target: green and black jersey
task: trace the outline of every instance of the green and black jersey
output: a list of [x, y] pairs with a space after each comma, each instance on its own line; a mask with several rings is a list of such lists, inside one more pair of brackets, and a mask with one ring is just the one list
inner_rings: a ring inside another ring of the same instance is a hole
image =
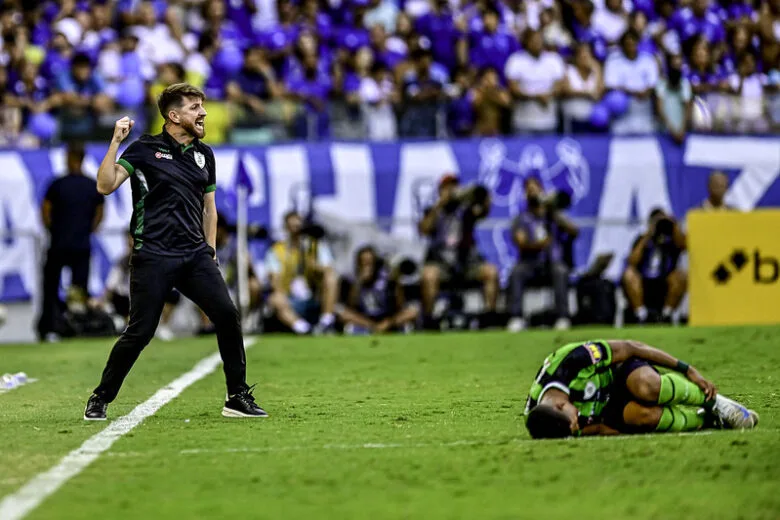
[[547, 390], [554, 388], [566, 393], [574, 406], [579, 410], [581, 418], [586, 421], [600, 416], [608, 401], [613, 379], [613, 373], [610, 366], [613, 358], [612, 351], [607, 341], [597, 340], [583, 343], [571, 343], [560, 348], [546, 358], [530, 389], [525, 412], [527, 414], [536, 405]]
[[206, 247], [203, 223], [204, 195], [216, 190], [215, 158], [211, 148], [196, 139], [191, 144], [181, 145], [164, 130], [159, 134], [142, 136], [125, 150], [118, 161], [129, 173], [133, 196], [133, 210], [130, 231], [134, 238], [136, 251], [142, 249], [158, 255], [177, 256], [189, 254]]

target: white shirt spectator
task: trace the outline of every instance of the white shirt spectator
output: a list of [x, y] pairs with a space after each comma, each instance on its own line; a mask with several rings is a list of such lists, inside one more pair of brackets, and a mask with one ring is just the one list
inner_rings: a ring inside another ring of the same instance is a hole
[[184, 67], [187, 79], [190, 82], [201, 88], [202, 88], [208, 78], [210, 77], [212, 69], [208, 59], [200, 53], [191, 53], [184, 62]]
[[[736, 100], [736, 105], [733, 112], [737, 120], [737, 127], [738, 131], [761, 131], [765, 130], [764, 111], [764, 88], [768, 83], [768, 79], [766, 74], [758, 73], [742, 78], [739, 74], [735, 73], [729, 77], [729, 85], [734, 91], [738, 91]], [[741, 91], [739, 91], [740, 85], [741, 81]]]
[[419, 18], [421, 16], [428, 13], [431, 9], [430, 8], [430, 4], [428, 0], [407, 0], [404, 7], [404, 11], [413, 19]]
[[144, 60], [154, 66], [171, 62], [182, 63], [185, 57], [184, 49], [173, 37], [168, 26], [164, 24], [158, 24], [153, 27], [145, 26], [136, 26], [132, 28], [133, 33], [138, 37], [139, 41], [137, 49]]
[[525, 10], [525, 16], [524, 23], [525, 27], [535, 30], [540, 29], [540, 18], [541, 14], [544, 10], [553, 6], [555, 2], [552, 0], [527, 0], [524, 2]]
[[[100, 75], [106, 82], [106, 94], [113, 98], [117, 95], [119, 84], [125, 79], [122, 67], [122, 54], [115, 45], [111, 45], [104, 48], [99, 55], [97, 63], [97, 70]], [[154, 66], [146, 60], [140, 57], [141, 67], [141, 79], [146, 82], [150, 81], [155, 78], [156, 72]], [[138, 55], [138, 50], [134, 52]]]
[[373, 78], [367, 77], [362, 79], [359, 91], [361, 106], [367, 127], [367, 133], [370, 140], [393, 140], [397, 138], [397, 125], [391, 99], [393, 87], [392, 82], [385, 80], [380, 84]]
[[678, 89], [672, 89], [666, 79], [661, 79], [656, 86], [655, 93], [656, 97], [660, 100], [661, 108], [665, 116], [668, 126], [665, 130], [676, 132], [685, 131], [685, 114], [688, 103], [692, 100], [693, 96], [692, 89], [690, 82], [687, 78], [682, 78]]
[[[605, 86], [607, 90], [643, 91], [650, 89], [654, 89], [659, 79], [658, 61], [652, 56], [647, 54], [639, 54], [635, 60], [630, 60], [620, 52], [615, 52], [606, 60], [604, 75]], [[649, 133], [655, 130], [652, 99], [648, 97], [644, 99], [639, 99], [629, 94], [630, 98], [629, 108], [623, 116], [613, 122], [611, 130], [616, 134]]]
[[628, 25], [626, 17], [621, 13], [615, 13], [605, 8], [601, 9], [595, 11], [592, 17], [592, 23], [594, 31], [605, 39], [609, 43], [613, 43], [617, 42], [626, 30]]
[[[530, 96], [552, 94], [556, 83], [563, 78], [565, 71], [564, 63], [560, 55], [554, 52], [543, 51], [537, 59], [528, 53], [520, 51], [511, 55], [505, 67], [505, 75], [508, 80], [515, 82], [523, 93]], [[553, 99], [545, 106], [535, 100], [524, 100], [516, 102], [513, 114], [513, 129], [521, 131], [550, 131], [555, 129], [557, 125], [557, 104]]]
[[[570, 90], [574, 93], [587, 94], [597, 94], [599, 87], [599, 72], [591, 70], [587, 77], [583, 77], [574, 65], [568, 65], [566, 69], [566, 76]], [[576, 97], [563, 101], [563, 113], [565, 118], [577, 121], [587, 121], [590, 117], [596, 101], [582, 97]]]
[[369, 29], [376, 25], [382, 25], [388, 34], [392, 34], [395, 30], [397, 17], [399, 12], [398, 7], [390, 0], [383, 0], [377, 7], [367, 11], [364, 18], [364, 26]]
[[[255, 31], [261, 32], [269, 29], [275, 26], [278, 22], [278, 17], [277, 0], [255, 0], [256, 12], [252, 18], [252, 26]], [[235, 2], [239, 0], [231, 0]]]

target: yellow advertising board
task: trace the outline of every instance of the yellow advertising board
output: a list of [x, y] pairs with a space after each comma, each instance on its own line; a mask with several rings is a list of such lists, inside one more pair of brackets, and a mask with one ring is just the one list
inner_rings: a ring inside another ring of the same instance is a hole
[[780, 210], [758, 210], [746, 213], [731, 211], [710, 212], [695, 210], [689, 213], [687, 219], [689, 262], [690, 325], [721, 325], [766, 324], [780, 323]]

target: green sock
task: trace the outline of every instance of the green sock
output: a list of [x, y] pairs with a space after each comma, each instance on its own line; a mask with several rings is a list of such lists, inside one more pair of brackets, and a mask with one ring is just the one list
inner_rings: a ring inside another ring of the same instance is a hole
[[698, 414], [696, 408], [674, 405], [670, 405], [663, 408], [662, 415], [656, 428], [656, 432], [678, 432], [695, 431], [701, 429], [704, 424], [704, 414]]
[[700, 406], [704, 405], [706, 400], [705, 394], [697, 385], [678, 373], [668, 373], [661, 375], [661, 386], [658, 400], [658, 404], [662, 405], [675, 404], [682, 404]]

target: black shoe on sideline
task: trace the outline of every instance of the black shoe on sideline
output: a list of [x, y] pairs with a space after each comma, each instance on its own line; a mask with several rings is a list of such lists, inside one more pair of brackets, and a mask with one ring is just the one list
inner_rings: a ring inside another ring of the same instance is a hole
[[259, 406], [258, 406], [252, 393], [254, 386], [241, 393], [230, 396], [223, 407], [222, 414], [224, 417], [235, 418], [259, 418], [268, 417], [268, 414]]
[[106, 415], [108, 403], [96, 394], [92, 394], [87, 403], [84, 414], [84, 420], [91, 421], [105, 421], [107, 417]]

